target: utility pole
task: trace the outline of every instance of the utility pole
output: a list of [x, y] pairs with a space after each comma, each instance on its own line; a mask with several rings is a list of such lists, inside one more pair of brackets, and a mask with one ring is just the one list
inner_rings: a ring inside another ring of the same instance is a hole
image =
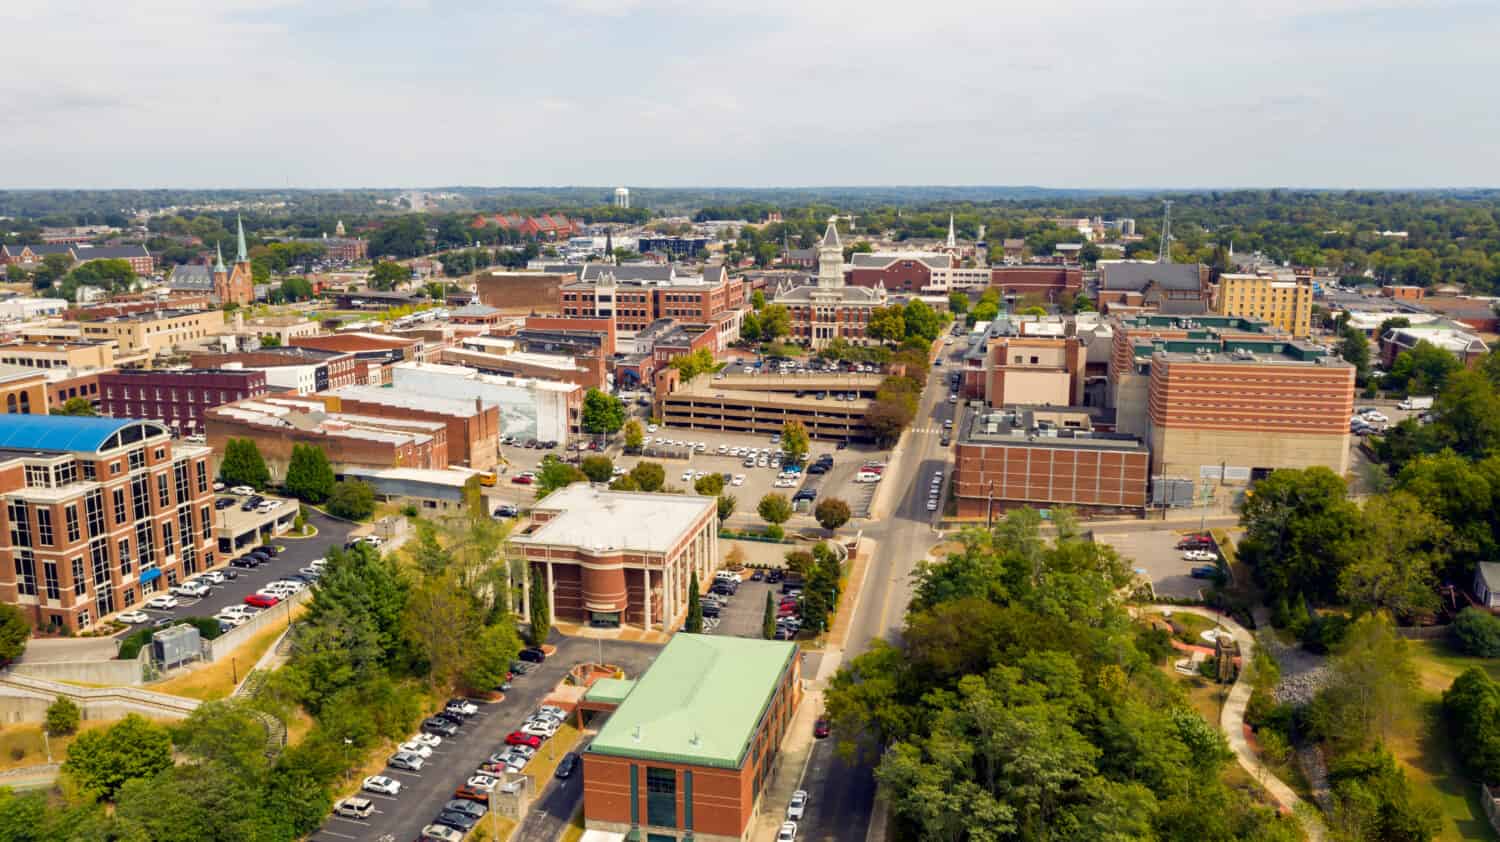
[[1174, 200], [1164, 200], [1164, 219], [1160, 236], [1159, 250], [1157, 259], [1157, 263], [1171, 263], [1171, 250], [1170, 209]]
[[994, 482], [993, 480], [988, 483], [987, 502], [987, 529], [992, 527], [993, 517], [992, 519], [993, 491]]

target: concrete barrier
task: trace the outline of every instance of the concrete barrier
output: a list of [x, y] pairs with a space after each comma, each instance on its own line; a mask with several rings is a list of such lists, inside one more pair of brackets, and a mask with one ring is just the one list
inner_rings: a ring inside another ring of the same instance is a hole
[[129, 687], [89, 688], [9, 672], [0, 674], [0, 711], [7, 722], [31, 722], [44, 721], [46, 708], [58, 697], [67, 697], [79, 705], [84, 719], [97, 720], [114, 720], [132, 713], [158, 718], [186, 718], [201, 703], [197, 700]]
[[203, 657], [206, 662], [214, 662], [228, 656], [237, 648], [273, 624], [280, 624], [283, 628], [290, 625], [290, 611], [310, 600], [312, 593], [311, 588], [306, 588], [288, 599], [256, 614], [244, 624], [227, 632], [214, 640], [203, 642]]
[[88, 684], [134, 686], [144, 684], [146, 663], [150, 656], [149, 647], [144, 647], [135, 659], [84, 660], [68, 661], [16, 662], [11, 669], [13, 674], [52, 680], [82, 682]]

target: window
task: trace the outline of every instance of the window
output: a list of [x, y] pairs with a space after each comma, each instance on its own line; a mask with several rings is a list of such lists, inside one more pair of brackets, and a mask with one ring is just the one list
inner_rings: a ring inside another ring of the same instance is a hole
[[127, 520], [125, 492], [123, 488], [117, 488], [112, 491], [112, 498], [114, 514], [114, 521], [116, 525], [124, 524]]
[[123, 590], [123, 605], [128, 608], [134, 605], [136, 601], [136, 590], [132, 587], [128, 587]]
[[196, 551], [190, 544], [184, 544], [182, 552], [181, 559], [183, 571], [189, 575], [195, 574], [198, 570], [198, 565]]
[[67, 540], [69, 544], [75, 543], [81, 539], [80, 521], [79, 519], [78, 508], [76, 504], [69, 504], [65, 509], [65, 517], [67, 536]]
[[46, 599], [60, 601], [61, 597], [61, 592], [58, 565], [55, 560], [44, 560], [43, 567]]
[[133, 571], [134, 566], [130, 551], [129, 537], [119, 539], [118, 546], [119, 569], [122, 579], [130, 576]]
[[[104, 589], [97, 594], [96, 601], [96, 607], [101, 617], [115, 612], [115, 599], [113, 589]], [[86, 609], [80, 613], [80, 625], [85, 624], [87, 614]]]
[[11, 501], [7, 503], [8, 517], [10, 524], [12, 546], [19, 547], [31, 547], [31, 541], [29, 523], [29, 510], [24, 502]]
[[157, 482], [159, 505], [160, 509], [168, 509], [171, 505], [171, 499], [167, 474], [165, 472], [157, 475]]
[[188, 483], [188, 465], [185, 460], [179, 462], [174, 465], [174, 490], [179, 501], [188, 499], [191, 495], [191, 490]]
[[647, 825], [669, 827], [677, 827], [676, 790], [676, 771], [671, 769], [648, 767], [646, 773], [647, 803]]
[[103, 499], [101, 490], [95, 489], [87, 494], [85, 498], [85, 510], [87, 522], [87, 526], [90, 536], [102, 534], [104, 530]]
[[74, 597], [81, 597], [85, 595], [87, 590], [87, 580], [84, 561], [81, 556], [72, 559], [71, 567]]
[[149, 477], [144, 474], [133, 476], [130, 481], [131, 487], [132, 503], [134, 519], [138, 521], [146, 518], [150, 515], [149, 498]]
[[52, 523], [52, 513], [50, 507], [36, 506], [37, 528], [37, 539], [40, 546], [51, 546], [55, 543]]
[[35, 578], [34, 558], [30, 549], [23, 548], [14, 549], [17, 590], [17, 594], [35, 596], [37, 592]]
[[96, 464], [92, 461], [86, 460], [81, 463], [81, 475], [84, 480], [92, 481], [97, 479]]
[[76, 462], [69, 461], [57, 466], [55, 470], [56, 483], [57, 487], [62, 487], [70, 484], [76, 481], [77, 475]]
[[173, 527], [170, 522], [163, 522], [161, 525], [163, 549], [164, 556], [172, 556], [175, 552], [175, 540]]
[[136, 539], [137, 555], [140, 562], [141, 571], [152, 569], [156, 566], [155, 541], [152, 526], [147, 520], [136, 524]]
[[185, 548], [191, 544], [193, 540], [193, 534], [191, 512], [191, 507], [186, 505], [179, 507], [177, 520], [178, 526], [178, 532]]
[[85, 628], [91, 625], [92, 620], [89, 612], [87, 608], [80, 608], [77, 613], [77, 620], [79, 628]]
[[199, 460], [196, 464], [197, 487], [199, 493], [207, 493], [209, 489], [209, 483], [206, 468], [206, 460]]
[[145, 466], [145, 455], [144, 450], [139, 449], [131, 451], [128, 455], [129, 467], [131, 471], [139, 470]]

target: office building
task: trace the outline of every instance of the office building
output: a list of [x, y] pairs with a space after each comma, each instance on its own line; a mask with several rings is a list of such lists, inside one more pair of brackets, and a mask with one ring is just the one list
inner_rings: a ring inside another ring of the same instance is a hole
[[800, 660], [795, 643], [686, 634], [674, 636], [643, 675], [633, 681], [612, 681], [584, 698], [613, 711], [583, 755], [583, 811], [585, 828], [622, 839], [745, 842], [751, 838], [754, 819], [767, 806], [762, 799], [779, 756], [781, 742], [801, 701]]
[[1310, 276], [1299, 277], [1289, 272], [1259, 274], [1223, 274], [1220, 278], [1214, 312], [1221, 315], [1249, 317], [1260, 320], [1296, 338], [1305, 338], [1310, 334], [1313, 299], [1313, 284]]
[[31, 414], [44, 415], [48, 413], [48, 397], [46, 372], [27, 367], [0, 364], [0, 395], [3, 395], [5, 414]]
[[190, 364], [195, 368], [234, 369], [256, 370], [264, 374], [266, 385], [274, 390], [302, 395], [368, 382], [352, 353], [295, 347], [269, 347], [251, 351], [224, 353], [209, 352], [190, 354]]
[[728, 275], [723, 266], [708, 266], [701, 276], [678, 275], [675, 264], [645, 264], [615, 265], [595, 263], [583, 265], [577, 282], [564, 285], [560, 292], [561, 313], [566, 317], [613, 318], [617, 335], [633, 335], [660, 318], [715, 325], [718, 351], [738, 340], [740, 324], [746, 300], [746, 291], [742, 280]]
[[203, 433], [205, 411], [215, 406], [266, 395], [269, 389], [264, 371], [252, 369], [122, 369], [105, 372], [98, 375], [101, 408], [104, 414], [118, 418], [138, 418], [157, 421], [180, 435]]
[[830, 220], [824, 235], [818, 246], [818, 271], [814, 277], [797, 284], [785, 281], [775, 291], [773, 301], [787, 307], [790, 316], [792, 340], [804, 343], [815, 349], [824, 348], [837, 337], [855, 344], [867, 343], [867, 328], [873, 309], [886, 305], [887, 295], [883, 286], [867, 287], [846, 285], [841, 244], [834, 221]]
[[154, 310], [82, 323], [80, 330], [84, 340], [113, 341], [120, 354], [144, 353], [153, 356], [173, 350], [177, 346], [201, 341], [227, 332], [223, 312], [216, 310], [199, 311], [191, 310]]
[[5, 527], [0, 536], [0, 600], [20, 607], [35, 626], [53, 631], [81, 632], [200, 571], [216, 566], [209, 447], [173, 444], [169, 429], [152, 422], [124, 419], [26, 415], [0, 415], [0, 489], [5, 495]]

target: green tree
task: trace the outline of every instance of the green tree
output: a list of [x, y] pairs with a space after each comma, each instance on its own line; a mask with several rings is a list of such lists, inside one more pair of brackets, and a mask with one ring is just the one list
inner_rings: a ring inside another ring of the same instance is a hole
[[999, 315], [999, 305], [995, 302], [982, 300], [969, 311], [968, 322], [971, 326], [978, 323], [992, 321]]
[[617, 398], [591, 387], [585, 394], [581, 418], [582, 427], [587, 432], [595, 434], [610, 434], [619, 430], [625, 423], [625, 409], [623, 403]]
[[704, 496], [717, 496], [723, 491], [725, 483], [722, 475], [718, 473], [709, 473], [695, 480], [694, 485], [694, 491], [698, 494]]
[[461, 681], [465, 687], [478, 691], [488, 691], [499, 687], [506, 679], [511, 662], [515, 659], [520, 649], [520, 640], [512, 622], [506, 621], [484, 627], [476, 637], [461, 673]]
[[1387, 388], [1407, 391], [1412, 394], [1425, 395], [1438, 393], [1442, 390], [1449, 377], [1463, 369], [1462, 364], [1449, 352], [1422, 340], [1414, 347], [1398, 354], [1383, 384]]
[[172, 742], [169, 730], [136, 714], [130, 714], [108, 728], [85, 731], [79, 734], [69, 747], [61, 770], [88, 796], [110, 800], [128, 780], [150, 778], [172, 766]]
[[763, 616], [762, 639], [770, 640], [774, 638], [776, 630], [777, 606], [772, 591], [767, 590]]
[[773, 342], [782, 337], [790, 334], [791, 330], [790, 314], [785, 305], [777, 304], [771, 304], [762, 308], [759, 313], [760, 340]]
[[531, 579], [529, 603], [531, 619], [528, 638], [532, 646], [540, 646], [545, 644], [551, 629], [551, 617], [545, 581], [542, 576], [533, 574]]
[[644, 429], [639, 420], [631, 419], [626, 422], [623, 428], [626, 450], [633, 452], [639, 452], [644, 445]]
[[703, 627], [703, 616], [701, 603], [702, 593], [696, 570], [693, 570], [690, 577], [688, 612], [685, 625], [685, 630], [690, 633], [701, 634]]
[[720, 494], [717, 498], [717, 511], [720, 524], [723, 524], [734, 511], [737, 504], [737, 499], [734, 495]]
[[31, 624], [20, 607], [9, 604], [0, 604], [0, 666], [7, 665], [19, 658], [24, 652], [31, 633]]
[[702, 374], [714, 371], [718, 365], [712, 353], [707, 348], [699, 348], [689, 353], [672, 358], [667, 365], [679, 372], [683, 381], [688, 381]]
[[587, 476], [578, 468], [557, 459], [549, 454], [542, 462], [536, 478], [536, 499], [541, 499], [555, 491], [577, 482], [587, 481]]
[[766, 523], [778, 526], [789, 520], [793, 512], [791, 504], [785, 496], [781, 494], [771, 493], [764, 496], [760, 501], [757, 507], [758, 514]]
[[60, 407], [53, 407], [48, 413], [52, 415], [69, 416], [94, 417], [98, 415], [92, 404], [88, 399], [80, 397], [68, 398]]
[[915, 418], [915, 410], [910, 401], [891, 396], [879, 397], [867, 407], [864, 422], [870, 429], [880, 447], [891, 447]]
[[767, 305], [767, 301], [764, 292], [760, 290], [754, 290], [751, 296], [751, 303], [754, 310], [758, 312], [764, 309]]
[[632, 468], [628, 475], [632, 478], [640, 491], [653, 492], [659, 491], [665, 486], [666, 474], [664, 467], [659, 463], [646, 461], [642, 461]]
[[279, 288], [282, 298], [287, 301], [304, 301], [311, 300], [315, 295], [311, 284], [306, 278], [298, 277], [291, 277], [283, 280]]
[[1370, 745], [1372, 740], [1385, 740], [1399, 724], [1408, 721], [1416, 712], [1418, 676], [1410, 655], [1410, 644], [1396, 633], [1389, 620], [1382, 615], [1366, 614], [1355, 621], [1331, 662], [1329, 678], [1310, 708], [1309, 719], [1313, 732], [1341, 750], [1360, 750]]
[[[1500, 685], [1482, 667], [1472, 666], [1455, 679], [1443, 695], [1443, 711], [1451, 734], [1462, 735], [1461, 748], [1458, 753], [1468, 774], [1479, 783], [1500, 782]], [[1491, 615], [1483, 614], [1471, 608], [1463, 612], [1494, 619]]]
[[790, 461], [794, 463], [801, 463], [808, 454], [810, 447], [810, 438], [805, 427], [799, 420], [788, 420], [783, 425], [781, 432], [781, 438], [780, 447], [787, 455]]
[[1349, 562], [1340, 573], [1339, 594], [1356, 609], [1368, 611], [1388, 610], [1401, 619], [1438, 609], [1434, 572], [1445, 566], [1450, 528], [1410, 494], [1398, 491], [1369, 498], [1361, 513], [1356, 542]]
[[[1460, 650], [1469, 655], [1486, 658], [1500, 657], [1500, 618], [1474, 606], [1467, 606], [1459, 613], [1452, 625], [1453, 636]], [[1500, 777], [1492, 779], [1500, 782]]]
[[391, 261], [380, 261], [375, 264], [369, 276], [369, 285], [376, 290], [388, 291], [393, 289], [399, 284], [407, 282], [411, 279], [411, 271], [404, 265]]
[[270, 473], [254, 441], [248, 438], [230, 438], [226, 443], [223, 457], [219, 470], [220, 477], [227, 485], [243, 485], [262, 490], [270, 483]]
[[955, 291], [950, 293], [949, 298], [949, 310], [956, 315], [962, 315], [966, 313], [971, 305], [967, 293]]
[[47, 708], [45, 714], [45, 731], [52, 736], [70, 735], [76, 732], [81, 720], [81, 711], [77, 704], [65, 696], [58, 696]]
[[458, 583], [455, 574], [429, 578], [412, 588], [403, 615], [403, 627], [418, 655], [428, 665], [428, 675], [434, 687], [444, 690], [455, 687], [470, 659], [470, 643], [481, 627], [478, 609], [471, 596]]
[[1317, 466], [1303, 470], [1279, 469], [1257, 484], [1254, 495], [1245, 501], [1241, 511], [1241, 522], [1246, 532], [1240, 555], [1256, 565], [1257, 574], [1272, 594], [1294, 597], [1302, 593], [1330, 600], [1335, 594], [1343, 568], [1347, 565], [1360, 523], [1359, 509], [1348, 499], [1344, 480], [1325, 467]]
[[941, 331], [944, 318], [930, 306], [919, 298], [912, 298], [907, 303], [902, 313], [906, 338], [918, 337], [929, 342], [935, 339]]
[[903, 310], [898, 305], [888, 307], [877, 307], [872, 310], [866, 328], [866, 335], [878, 341], [890, 343], [898, 343], [907, 337], [907, 332]]
[[294, 444], [287, 468], [284, 485], [288, 494], [300, 500], [315, 504], [324, 502], [332, 494], [335, 484], [335, 475], [322, 448], [312, 445]]
[[833, 532], [848, 522], [852, 515], [849, 505], [844, 501], [838, 498], [829, 497], [821, 500], [814, 509], [814, 516], [821, 526], [828, 531]]
[[1369, 344], [1363, 332], [1346, 324], [1340, 329], [1339, 355], [1347, 362], [1355, 367], [1358, 379], [1362, 381], [1368, 375], [1370, 367], [1370, 351]]
[[1486, 376], [1477, 371], [1461, 370], [1446, 378], [1444, 387], [1433, 404], [1437, 420], [1432, 426], [1440, 442], [1468, 459], [1477, 460], [1500, 449], [1500, 397]]
[[236, 700], [203, 701], [182, 723], [171, 727], [172, 740], [177, 750], [197, 762], [223, 764], [245, 774], [260, 775], [266, 768], [267, 729], [248, 706]]
[[613, 462], [608, 456], [596, 454], [584, 457], [580, 463], [580, 469], [587, 479], [596, 483], [607, 483], [612, 479], [614, 467]]
[[327, 505], [328, 511], [335, 516], [351, 520], [365, 520], [373, 515], [375, 508], [375, 496], [373, 487], [368, 482], [347, 479], [337, 483], [329, 497]]
[[761, 339], [762, 333], [761, 320], [758, 312], [752, 311], [745, 313], [742, 318], [740, 330], [740, 338], [747, 342], [755, 342]]

